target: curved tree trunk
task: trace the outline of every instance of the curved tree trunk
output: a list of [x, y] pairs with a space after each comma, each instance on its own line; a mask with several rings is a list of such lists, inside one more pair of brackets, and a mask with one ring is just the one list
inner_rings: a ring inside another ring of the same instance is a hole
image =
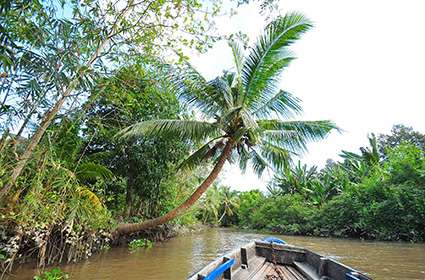
[[113, 234], [114, 237], [127, 234], [135, 233], [139, 231], [157, 226], [168, 222], [183, 213], [195, 203], [208, 188], [216, 179], [221, 171], [226, 161], [229, 157], [231, 153], [233, 146], [233, 141], [229, 139], [224, 148], [220, 156], [218, 161], [208, 176], [203, 182], [189, 198], [183, 203], [166, 214], [160, 217], [142, 222], [141, 223], [123, 224], [119, 225], [117, 229]]

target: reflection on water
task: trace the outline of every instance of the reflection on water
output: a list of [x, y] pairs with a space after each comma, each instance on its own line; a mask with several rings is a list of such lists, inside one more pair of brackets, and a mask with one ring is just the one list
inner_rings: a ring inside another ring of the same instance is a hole
[[[201, 268], [210, 261], [231, 249], [246, 243], [254, 239], [262, 239], [265, 235], [229, 229], [208, 229], [201, 232], [183, 235], [162, 243], [156, 243], [152, 249], [131, 252], [126, 248], [113, 248], [109, 251], [91, 258], [87, 261], [76, 264], [60, 266], [63, 270], [71, 273], [71, 279], [84, 280], [98, 279], [107, 280], [117, 279], [122, 280], [126, 279], [163, 280], [184, 279]], [[375, 279], [425, 279], [425, 244], [378, 242], [338, 239], [288, 236], [278, 236], [292, 244], [306, 247], [324, 255], [330, 256], [367, 273]], [[19, 267], [15, 272], [15, 276], [9, 279], [31, 279], [36, 272], [30, 265]]]

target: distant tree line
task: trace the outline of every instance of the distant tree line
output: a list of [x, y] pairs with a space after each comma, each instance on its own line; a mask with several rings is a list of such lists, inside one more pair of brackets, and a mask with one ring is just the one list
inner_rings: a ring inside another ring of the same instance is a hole
[[403, 125], [395, 125], [390, 134], [376, 137], [372, 133], [369, 138], [369, 146], [360, 148], [360, 154], [346, 151], [341, 152], [342, 161], [336, 162], [330, 159], [321, 171], [316, 166], [310, 167], [298, 162], [276, 173], [269, 185], [267, 194], [256, 190], [245, 192], [230, 191], [227, 187], [211, 189], [203, 201], [209, 206], [202, 207], [202, 215], [207, 222], [224, 226], [235, 226], [277, 232], [284, 234], [348, 237], [385, 240], [425, 241], [425, 135]]

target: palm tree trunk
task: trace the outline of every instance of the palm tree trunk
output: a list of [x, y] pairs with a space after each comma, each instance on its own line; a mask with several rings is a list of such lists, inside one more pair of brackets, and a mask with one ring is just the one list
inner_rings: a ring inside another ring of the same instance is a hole
[[112, 234], [115, 238], [121, 235], [129, 234], [134, 233], [166, 223], [178, 216], [184, 212], [193, 205], [216, 179], [221, 171], [226, 161], [229, 157], [231, 153], [233, 146], [233, 140], [229, 139], [226, 144], [217, 162], [212, 170], [208, 176], [190, 197], [183, 203], [166, 214], [160, 217], [142, 222], [141, 223], [123, 224], [119, 225], [115, 232]]

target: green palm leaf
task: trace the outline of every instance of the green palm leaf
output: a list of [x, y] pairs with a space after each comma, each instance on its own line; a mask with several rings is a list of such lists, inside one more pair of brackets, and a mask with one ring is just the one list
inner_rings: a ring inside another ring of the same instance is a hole
[[211, 102], [214, 102], [220, 109], [216, 109], [216, 113], [225, 111], [227, 109], [233, 108], [234, 102], [231, 88], [228, 83], [223, 78], [217, 77], [208, 83], [205, 91], [211, 99]]
[[79, 164], [76, 169], [75, 171], [76, 177], [79, 181], [94, 181], [98, 179], [99, 178], [106, 179], [110, 179], [114, 177], [112, 171], [105, 166], [104, 165], [92, 162], [84, 162], [80, 164]]
[[285, 91], [280, 90], [278, 93], [255, 109], [253, 113], [256, 117], [270, 117], [273, 112], [277, 116], [281, 115], [285, 118], [289, 118], [295, 116], [293, 115], [299, 114], [302, 110], [299, 99], [291, 94]]
[[291, 152], [286, 149], [272, 143], [264, 141], [260, 146], [261, 152], [261, 153], [266, 160], [275, 168], [273, 169], [281, 169], [288, 166], [291, 162]]
[[251, 149], [250, 154], [250, 161], [253, 171], [259, 176], [261, 176], [264, 170], [269, 167], [268, 160], [261, 155], [262, 154], [258, 152], [254, 149]]
[[259, 38], [246, 59], [242, 71], [242, 79], [246, 93], [245, 99], [244, 103], [250, 106], [259, 99], [266, 99], [265, 95], [269, 95], [277, 86], [278, 77], [283, 70], [294, 58], [291, 52], [286, 48], [302, 36], [301, 35], [312, 27], [311, 22], [302, 15], [297, 13], [291, 13], [274, 21], [267, 26], [263, 35]]
[[302, 152], [306, 151], [307, 147], [307, 142], [305, 138], [301, 135], [295, 131], [272, 130], [268, 130], [263, 132], [263, 136], [264, 140], [278, 146], [291, 152], [292, 154], [297, 155]]
[[215, 124], [207, 122], [191, 120], [151, 120], [140, 122], [129, 127], [120, 132], [118, 135], [125, 138], [141, 136], [153, 136], [178, 137], [181, 139], [188, 140], [196, 142], [200, 141], [204, 141], [210, 138], [216, 137], [220, 134], [220, 129]]
[[307, 141], [315, 141], [323, 139], [329, 134], [332, 129], [338, 129], [336, 125], [332, 122], [328, 120], [314, 121], [291, 121], [269, 120], [262, 120], [257, 123], [259, 123], [259, 127], [267, 131], [283, 131], [295, 133]]
[[181, 169], [192, 170], [204, 161], [214, 157], [218, 152], [220, 148], [224, 145], [222, 141], [218, 141], [223, 139], [221, 135], [220, 137], [212, 139], [212, 140], [203, 145], [188, 157], [179, 165], [178, 169]]
[[[242, 49], [237, 42], [233, 41], [230, 41], [229, 44], [231, 48], [234, 60], [236, 71], [236, 79], [232, 80], [233, 84], [231, 85], [241, 90], [243, 89], [242, 86], [243, 85], [242, 80], [242, 69], [244, 62], [243, 50]], [[238, 105], [242, 105], [239, 102]]]
[[237, 147], [237, 151], [239, 155], [239, 167], [243, 173], [245, 172], [248, 164], [248, 162], [250, 159], [250, 155], [245, 145], [238, 145]]
[[170, 71], [169, 79], [171, 84], [171, 88], [179, 98], [183, 105], [200, 111], [208, 117], [214, 117], [215, 113], [221, 109], [220, 105], [216, 103], [214, 97], [215, 91], [211, 91], [214, 87], [211, 86], [199, 72], [188, 63], [183, 68]]

